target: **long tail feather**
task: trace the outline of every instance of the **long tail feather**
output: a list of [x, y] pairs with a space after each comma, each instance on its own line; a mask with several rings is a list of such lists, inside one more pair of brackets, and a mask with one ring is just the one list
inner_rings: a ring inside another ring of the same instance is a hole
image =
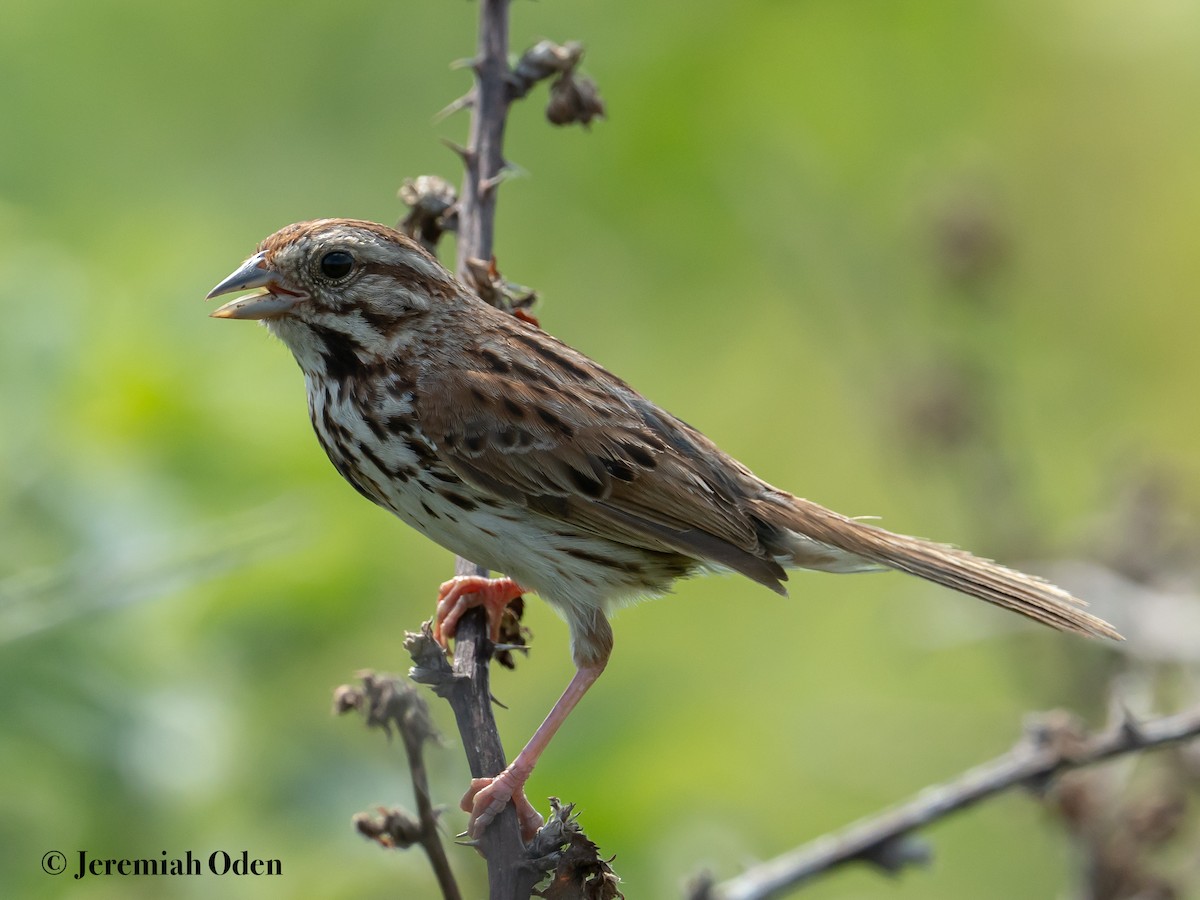
[[802, 498], [782, 497], [758, 501], [759, 510], [766, 520], [780, 525], [808, 539], [874, 563], [905, 572], [1013, 611], [1056, 629], [1120, 640], [1124, 638], [1108, 623], [1081, 610], [1087, 604], [1045, 580], [1014, 570], [947, 545], [891, 532], [879, 527], [841, 515]]

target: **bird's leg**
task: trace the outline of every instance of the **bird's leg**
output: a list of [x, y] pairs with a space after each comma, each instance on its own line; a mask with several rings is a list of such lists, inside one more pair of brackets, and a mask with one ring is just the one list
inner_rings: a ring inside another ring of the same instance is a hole
[[471, 814], [467, 832], [474, 838], [480, 837], [494, 817], [512, 800], [518, 815], [523, 840], [529, 841], [544, 821], [524, 796], [524, 786], [540, 756], [570, 713], [604, 669], [607, 657], [597, 662], [577, 666], [576, 673], [546, 718], [520, 753], [499, 775], [473, 779], [460, 804], [461, 808]]
[[488, 616], [491, 640], [495, 643], [499, 639], [501, 620], [509, 602], [525, 593], [524, 589], [509, 578], [487, 578], [479, 576], [457, 576], [440, 586], [432, 635], [444, 649], [455, 633], [458, 622], [467, 611], [477, 606], [484, 607]]

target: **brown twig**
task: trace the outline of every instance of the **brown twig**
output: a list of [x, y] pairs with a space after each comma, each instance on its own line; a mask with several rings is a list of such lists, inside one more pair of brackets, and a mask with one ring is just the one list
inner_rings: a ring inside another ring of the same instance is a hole
[[[536, 293], [505, 282], [496, 269], [493, 250], [497, 191], [508, 169], [502, 150], [509, 105], [527, 94], [534, 83], [557, 74], [550, 105], [559, 111], [547, 116], [554, 124], [587, 123], [603, 113], [603, 104], [592, 82], [575, 74], [584, 50], [576, 43], [562, 48], [544, 41], [523, 55], [515, 71], [508, 64], [508, 0], [480, 0], [477, 53], [471, 63], [476, 79], [469, 93], [443, 112], [471, 109], [468, 146], [450, 145], [466, 168], [462, 188], [455, 201], [453, 190], [442, 181], [426, 177], [404, 183], [400, 197], [413, 208], [400, 226], [431, 249], [446, 229], [458, 232], [456, 274], [485, 301], [531, 320], [526, 310]], [[492, 711], [488, 668], [494, 648], [489, 640], [487, 619], [482, 610], [471, 610], [457, 625], [452, 668], [429, 634], [409, 636], [408, 645], [416, 663], [411, 677], [434, 687], [452, 705], [473, 777], [495, 776], [505, 768], [506, 758]], [[487, 860], [490, 895], [495, 900], [527, 900], [544, 872], [532, 863], [521, 838], [515, 809], [510, 804], [474, 843]], [[488, 576], [489, 570], [460, 556], [455, 563], [455, 575]]]
[[396, 677], [364, 671], [359, 673], [362, 687], [344, 685], [335, 690], [334, 711], [340, 715], [355, 709], [364, 714], [367, 726], [380, 728], [391, 738], [393, 727], [401, 735], [408, 761], [418, 813], [416, 820], [400, 809], [381, 809], [378, 816], [361, 813], [353, 820], [359, 832], [386, 847], [403, 848], [419, 843], [429, 859], [444, 900], [461, 900], [461, 895], [445, 853], [438, 827], [438, 811], [432, 803], [423, 751], [426, 743], [439, 741], [425, 702], [416, 689]]
[[471, 259], [489, 260], [493, 254], [496, 201], [496, 188], [505, 166], [503, 143], [508, 108], [512, 98], [509, 87], [510, 73], [508, 62], [508, 16], [509, 0], [481, 0], [477, 54], [471, 64], [477, 78], [472, 95], [469, 143], [461, 153], [466, 171], [459, 200], [459, 225], [456, 270], [460, 278], [466, 279], [468, 275], [467, 261]]
[[[409, 677], [430, 687], [451, 704], [473, 778], [503, 771], [506, 760], [493, 714], [489, 674], [490, 652], [486, 618], [482, 616], [477, 628], [463, 628], [474, 615], [469, 615], [459, 623], [452, 666], [441, 648], [433, 639], [427, 624], [422, 634], [408, 634], [406, 646], [415, 661]], [[476, 842], [469, 842], [478, 848], [487, 861], [490, 900], [527, 900], [543, 874], [528, 864], [528, 856], [521, 838], [515, 809], [509, 804]]]
[[[497, 179], [504, 167], [502, 144], [510, 99], [508, 91], [508, 0], [480, 0], [477, 54], [471, 65], [475, 73], [469, 143], [460, 153], [466, 171], [458, 204], [458, 235], [456, 269], [459, 278], [467, 279], [471, 259], [489, 260], [493, 253]], [[505, 768], [506, 758], [492, 712], [489, 675], [488, 624], [483, 610], [473, 610], [462, 619], [457, 628], [454, 661], [457, 689], [447, 696], [453, 706], [473, 778], [498, 774]], [[525, 853], [515, 809], [510, 805], [494, 820], [477, 844], [487, 862], [490, 896], [494, 900], [527, 899], [534, 884], [524, 885], [530, 874], [521, 868]], [[488, 575], [488, 570], [462, 557], [456, 559], [455, 575]]]
[[927, 859], [930, 851], [912, 835], [917, 829], [1019, 785], [1043, 790], [1056, 775], [1124, 755], [1200, 737], [1200, 708], [1175, 715], [1140, 723], [1125, 719], [1102, 732], [1088, 736], [1076, 728], [1070, 718], [1055, 713], [1041, 718], [1018, 745], [1007, 753], [969, 771], [950, 783], [924, 789], [907, 803], [879, 815], [861, 821], [752, 868], [721, 884], [701, 884], [691, 893], [691, 900], [765, 900], [776, 898], [833, 869], [851, 862], [868, 862], [892, 872]]

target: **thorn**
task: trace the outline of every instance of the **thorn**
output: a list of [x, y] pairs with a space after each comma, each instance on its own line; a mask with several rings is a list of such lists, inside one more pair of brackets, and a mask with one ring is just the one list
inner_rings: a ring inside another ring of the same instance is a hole
[[489, 178], [481, 179], [479, 183], [479, 189], [481, 194], [486, 196], [497, 188], [501, 183], [512, 178], [520, 176], [524, 174], [524, 170], [517, 166], [504, 162], [498, 172]]
[[451, 70], [458, 70], [466, 68], [470, 68], [477, 71], [479, 63], [478, 57], [469, 57], [467, 58], [460, 58], [451, 62], [449, 66]]
[[487, 197], [492, 194], [504, 179], [499, 175], [480, 180], [479, 185], [480, 197]]
[[474, 105], [475, 101], [476, 92], [474, 88], [470, 91], [453, 101], [433, 116], [434, 124], [443, 122], [451, 116], [465, 108]]
[[442, 143], [451, 150], [458, 155], [465, 165], [469, 165], [475, 160], [475, 153], [470, 149], [443, 137]]

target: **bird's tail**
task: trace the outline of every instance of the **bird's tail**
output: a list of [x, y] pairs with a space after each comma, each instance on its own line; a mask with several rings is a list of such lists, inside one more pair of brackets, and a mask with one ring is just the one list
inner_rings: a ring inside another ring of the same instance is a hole
[[[784, 528], [795, 536], [794, 565], [840, 572], [880, 566], [905, 572], [1010, 610], [1057, 629], [1119, 640], [1123, 638], [1110, 624], [1083, 611], [1085, 603], [1045, 580], [1017, 571], [950, 546], [900, 534], [834, 512], [815, 503], [780, 492], [756, 501], [758, 515], [768, 522]], [[823, 556], [814, 545], [838, 552]]]

